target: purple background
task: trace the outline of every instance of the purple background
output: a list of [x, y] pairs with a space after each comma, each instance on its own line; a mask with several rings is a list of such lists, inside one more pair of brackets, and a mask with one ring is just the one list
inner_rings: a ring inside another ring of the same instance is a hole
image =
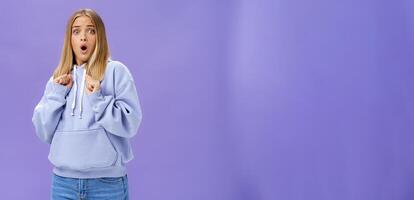
[[170, 1], [148, 0], [112, 3], [108, 1], [17, 1], [5, 0], [0, 4], [0, 47], [1, 65], [0, 69], [1, 113], [0, 189], [1, 199], [49, 199], [51, 179], [51, 166], [47, 160], [48, 146], [36, 137], [31, 121], [33, 108], [40, 99], [46, 82], [59, 60], [66, 21], [74, 10], [84, 7], [96, 9], [105, 22], [113, 59], [122, 61], [130, 68], [135, 79], [143, 110], [143, 123], [136, 137], [132, 140], [135, 158], [128, 166], [131, 199], [152, 200], [174, 199], [187, 200], [387, 200], [406, 200], [414, 198], [414, 66], [414, 0], [354, 0], [342, 1], [320, 0], [276, 0], [262, 1], [176, 0]]

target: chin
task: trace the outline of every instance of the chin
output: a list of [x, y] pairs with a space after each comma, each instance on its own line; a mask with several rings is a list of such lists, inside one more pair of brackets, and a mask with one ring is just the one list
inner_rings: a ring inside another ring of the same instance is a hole
[[87, 56], [88, 57], [84, 56], [80, 56], [77, 58], [80, 58], [78, 59], [84, 63], [86, 63], [89, 59], [91, 57]]

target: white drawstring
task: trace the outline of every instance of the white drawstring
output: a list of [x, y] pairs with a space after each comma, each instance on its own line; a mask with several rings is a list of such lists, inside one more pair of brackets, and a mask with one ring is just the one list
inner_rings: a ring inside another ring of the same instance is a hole
[[[75, 64], [73, 67], [73, 77], [74, 83], [73, 87], [75, 87], [74, 92], [72, 106], [71, 105], [72, 111], [72, 116], [74, 116], [74, 110], [76, 105], [77, 95], [77, 68]], [[86, 71], [83, 67], [83, 75], [81, 83], [80, 106], [79, 112], [80, 112], [79, 117], [81, 120], [82, 116], [82, 104], [84, 93], [85, 82], [86, 76]]]
[[74, 116], [74, 111], [76, 102], [77, 92], [77, 78], [76, 73], [77, 75], [76, 65], [74, 65], [73, 68], [73, 79], [74, 83], [73, 87], [75, 88], [74, 90], [72, 106], [71, 105], [72, 110], [71, 115]]
[[86, 69], [83, 69], [83, 75], [81, 85], [81, 89], [80, 104], [80, 113], [79, 117], [81, 120], [82, 116], [82, 109], [83, 101], [84, 91], [85, 85], [86, 73]]

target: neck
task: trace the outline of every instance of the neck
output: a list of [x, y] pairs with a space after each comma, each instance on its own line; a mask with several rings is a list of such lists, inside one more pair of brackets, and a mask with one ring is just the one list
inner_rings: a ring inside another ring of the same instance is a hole
[[80, 66], [86, 63], [87, 62], [76, 59], [76, 65]]

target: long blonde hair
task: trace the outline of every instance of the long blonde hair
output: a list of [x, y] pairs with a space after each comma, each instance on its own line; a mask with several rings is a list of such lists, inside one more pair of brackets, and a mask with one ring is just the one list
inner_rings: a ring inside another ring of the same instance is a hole
[[101, 18], [94, 10], [90, 9], [80, 9], [73, 14], [70, 18], [67, 23], [63, 47], [59, 64], [55, 70], [53, 74], [53, 79], [61, 75], [67, 74], [71, 72], [72, 68], [76, 61], [74, 56], [73, 49], [71, 44], [72, 30], [72, 26], [77, 17], [86, 16], [90, 18], [96, 29], [96, 43], [94, 51], [85, 66], [85, 68], [90, 76], [96, 80], [102, 80], [104, 76], [106, 65], [110, 55], [104, 24]]

